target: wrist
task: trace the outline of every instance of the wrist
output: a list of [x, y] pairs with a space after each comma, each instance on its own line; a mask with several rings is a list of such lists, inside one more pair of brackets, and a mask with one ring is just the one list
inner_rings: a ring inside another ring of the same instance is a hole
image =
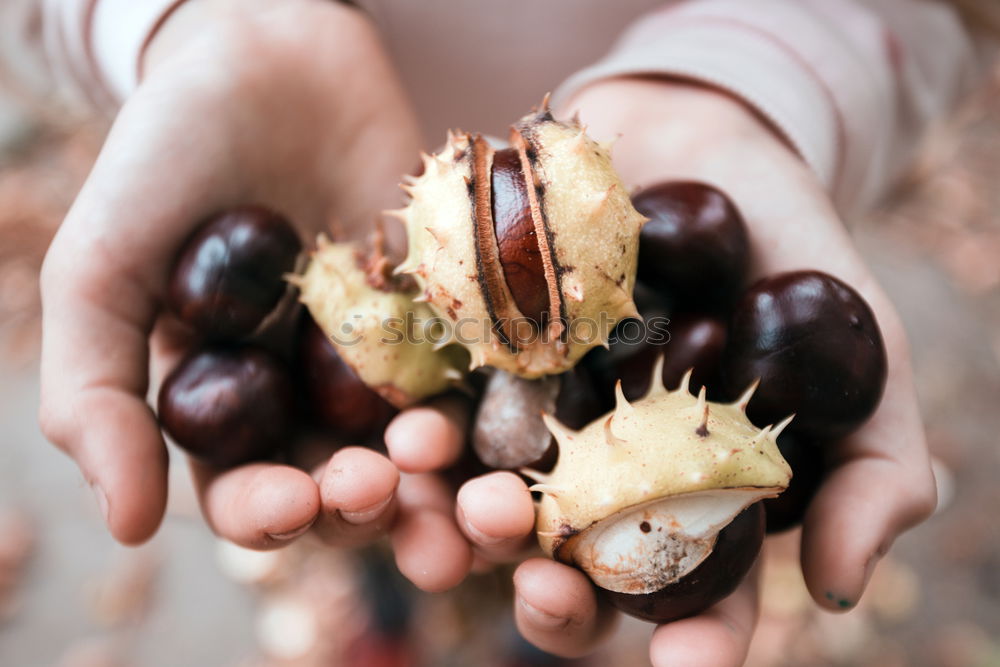
[[280, 30], [289, 24], [307, 25], [315, 12], [321, 12], [325, 23], [330, 15], [343, 14], [347, 23], [364, 20], [359, 12], [342, 3], [329, 0], [181, 0], [178, 4], [151, 33], [140, 56], [140, 68], [143, 78], [188, 49], [201, 47], [210, 48], [241, 42], [252, 44], [259, 40], [262, 48], [272, 30]]
[[[701, 162], [738, 159], [747, 155], [780, 162], [805, 170], [806, 166], [790, 148], [780, 132], [742, 101], [724, 91], [695, 83], [659, 78], [616, 78], [594, 82], [576, 93], [561, 111], [571, 113], [578, 111], [590, 134], [599, 140], [615, 142], [613, 153], [616, 166], [628, 186], [643, 187], [661, 180], [697, 177]], [[718, 171], [714, 165], [709, 171]]]

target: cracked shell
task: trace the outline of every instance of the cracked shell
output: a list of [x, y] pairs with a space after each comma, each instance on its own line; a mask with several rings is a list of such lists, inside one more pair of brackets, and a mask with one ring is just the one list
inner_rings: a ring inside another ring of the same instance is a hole
[[[451, 132], [446, 148], [437, 155], [424, 157], [424, 174], [404, 187], [411, 199], [406, 208], [390, 212], [407, 225], [410, 254], [398, 270], [414, 276], [432, 310], [455, 325], [452, 333], [471, 353], [471, 368], [489, 365], [529, 378], [565, 372], [592, 347], [605, 344], [616, 322], [638, 314], [632, 297], [636, 271], [639, 231], [646, 219], [634, 209], [626, 190], [611, 164], [609, 148], [591, 140], [577, 121], [556, 121], [547, 108], [522, 118], [510, 130], [510, 149], [505, 149], [504, 170], [520, 164], [522, 218], [531, 231], [517, 239], [524, 257], [534, 258], [534, 270], [507, 260], [503, 253], [509, 238], [497, 239], [497, 212], [504, 208], [492, 195], [506, 196], [509, 185], [494, 192], [495, 186], [512, 180], [499, 181], [493, 159], [499, 152], [479, 136]], [[521, 311], [518, 305], [531, 292], [545, 295], [542, 318]], [[527, 270], [536, 271], [534, 277], [524, 278]], [[534, 279], [533, 289], [524, 285]]]
[[654, 371], [652, 388], [644, 398], [629, 404], [618, 385], [616, 409], [578, 431], [571, 431], [550, 417], [545, 419], [559, 446], [559, 459], [551, 474], [523, 471], [540, 482], [530, 489], [541, 492], [536, 527], [541, 546], [552, 558], [582, 568], [598, 586], [619, 593], [652, 594], [685, 577], [712, 553], [719, 532], [746, 508], [761, 499], [777, 496], [788, 485], [792, 472], [778, 451], [775, 439], [791, 418], [773, 428], [757, 429], [744, 414], [753, 387], [732, 405], [707, 402], [703, 388], [697, 398], [688, 391], [690, 371], [677, 390], [667, 391], [661, 383], [662, 358]]
[[443, 348], [430, 337], [413, 335], [425, 333], [415, 329], [407, 332], [404, 326], [425, 324], [434, 321], [434, 314], [426, 304], [413, 302], [417, 292], [406, 288], [405, 282], [386, 277], [387, 264], [378, 247], [372, 257], [366, 260], [359, 245], [351, 243], [332, 243], [321, 235], [308, 266], [302, 276], [290, 276], [288, 280], [300, 288], [300, 299], [308, 308], [312, 317], [336, 347], [339, 355], [367, 385], [396, 407], [401, 409], [451, 388], [463, 378], [468, 364], [468, 356], [462, 348], [452, 345]]

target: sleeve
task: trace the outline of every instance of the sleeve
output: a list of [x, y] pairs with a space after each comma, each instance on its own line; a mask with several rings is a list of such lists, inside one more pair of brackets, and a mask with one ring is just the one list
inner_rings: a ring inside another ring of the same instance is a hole
[[827, 188], [841, 213], [849, 217], [870, 206], [886, 191], [911, 156], [920, 133], [930, 122], [946, 113], [984, 73], [984, 57], [954, 10], [942, 3], [925, 0], [692, 0], [672, 3], [635, 21], [606, 57], [569, 78], [554, 94], [555, 103], [566, 100], [577, 90], [599, 79], [631, 75], [663, 75], [695, 80], [727, 90], [747, 102], [781, 130]]
[[82, 101], [101, 110], [114, 110], [139, 83], [141, 55], [151, 37], [166, 18], [183, 0], [3, 0], [0, 7], [0, 39], [4, 46], [0, 51], [0, 58], [6, 70], [24, 86], [39, 94], [56, 95], [74, 101]]

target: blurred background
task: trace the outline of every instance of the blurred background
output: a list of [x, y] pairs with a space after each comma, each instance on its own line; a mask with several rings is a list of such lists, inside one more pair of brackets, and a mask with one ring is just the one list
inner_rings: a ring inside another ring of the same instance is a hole
[[[399, 578], [383, 548], [348, 554], [298, 543], [280, 552], [254, 553], [217, 541], [201, 521], [181, 456], [174, 457], [168, 516], [155, 540], [137, 550], [117, 546], [105, 532], [92, 496], [71, 461], [45, 442], [37, 429], [39, 316], [38, 273], [45, 249], [96, 155], [106, 127], [58, 108], [38, 108], [0, 80], [0, 665], [5, 667], [208, 666], [492, 666], [645, 664], [651, 625], [627, 620], [607, 647], [586, 661], [558, 661], [521, 643], [513, 627], [508, 570], [473, 576], [453, 593], [427, 597]], [[943, 119], [928, 137], [917, 163], [883, 209], [854, 225], [857, 241], [902, 313], [912, 339], [918, 386], [939, 483], [940, 507], [933, 518], [901, 539], [877, 570], [864, 601], [848, 615], [832, 615], [814, 609], [800, 577], [795, 532], [770, 540], [766, 547], [762, 615], [749, 663], [754, 666], [809, 665], [1000, 667], [1000, 446], [1000, 70], [951, 118]]]

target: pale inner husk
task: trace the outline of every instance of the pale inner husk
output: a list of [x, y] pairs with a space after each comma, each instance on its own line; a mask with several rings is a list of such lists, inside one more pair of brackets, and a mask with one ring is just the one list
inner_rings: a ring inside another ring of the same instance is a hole
[[774, 489], [750, 488], [737, 488], [706, 491], [664, 498], [627, 508], [593, 525], [574, 539], [571, 546], [573, 562], [582, 568], [598, 586], [616, 592], [632, 594], [645, 594], [655, 592], [680, 579], [693, 570], [711, 554], [719, 532], [747, 507], [760, 499], [774, 495]]

